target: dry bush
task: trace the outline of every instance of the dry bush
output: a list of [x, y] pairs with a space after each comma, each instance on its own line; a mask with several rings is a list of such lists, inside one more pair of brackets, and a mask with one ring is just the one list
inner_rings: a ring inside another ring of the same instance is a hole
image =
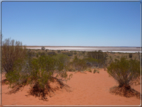
[[17, 62], [23, 62], [26, 56], [26, 50], [24, 46], [22, 46], [22, 43], [18, 41], [7, 39], [5, 39], [2, 43], [2, 67], [6, 73], [11, 72], [15, 71], [13, 70], [17, 67], [16, 63], [17, 65]]

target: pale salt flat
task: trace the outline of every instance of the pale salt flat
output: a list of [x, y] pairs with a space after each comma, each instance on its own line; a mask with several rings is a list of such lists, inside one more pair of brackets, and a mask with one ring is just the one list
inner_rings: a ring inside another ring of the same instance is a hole
[[[76, 51], [93, 51], [102, 50], [104, 52], [108, 52], [106, 51], [111, 52], [116, 52], [131, 53], [140, 52], [141, 50], [141, 48], [139, 47], [102, 47], [88, 46], [45, 46], [44, 45], [45, 49], [52, 50], [61, 50]], [[42, 46], [26, 46], [27, 49], [41, 49]]]

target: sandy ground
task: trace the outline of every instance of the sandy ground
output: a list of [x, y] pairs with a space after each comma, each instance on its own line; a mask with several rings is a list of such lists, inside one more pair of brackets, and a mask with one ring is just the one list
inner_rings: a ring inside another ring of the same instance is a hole
[[[8, 94], [8, 93], [10, 90], [10, 88], [8, 88], [8, 85], [2, 85], [2, 104], [5, 105], [140, 105], [140, 99], [133, 97], [128, 98], [117, 95], [115, 95], [109, 92], [109, 89], [114, 86], [116, 86], [118, 85], [116, 81], [111, 77], [109, 76], [107, 72], [102, 69], [101, 68], [100, 73], [95, 73], [95, 74], [88, 72], [83, 73], [77, 72], [73, 72], [73, 76], [69, 81], [65, 82], [71, 88], [62, 89], [55, 91], [50, 98], [49, 96], [47, 101], [45, 101], [41, 100], [37, 97], [32, 96], [27, 93], [29, 89], [29, 86], [26, 86], [21, 90], [17, 92], [12, 94]], [[134, 85], [131, 87], [140, 92], [140, 85]]]

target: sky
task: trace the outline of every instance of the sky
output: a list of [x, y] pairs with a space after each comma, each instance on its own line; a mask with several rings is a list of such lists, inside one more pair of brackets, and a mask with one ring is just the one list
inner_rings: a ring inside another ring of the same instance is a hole
[[34, 45], [39, 46], [141, 46], [140, 16], [140, 2], [2, 2], [2, 39], [4, 40], [10, 38], [15, 40], [20, 41], [25, 45], [30, 46]]

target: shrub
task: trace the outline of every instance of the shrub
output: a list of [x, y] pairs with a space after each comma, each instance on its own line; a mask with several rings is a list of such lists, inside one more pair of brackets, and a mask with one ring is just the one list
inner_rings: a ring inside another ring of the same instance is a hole
[[48, 55], [52, 56], [57, 54], [53, 51], [54, 52], [48, 52]]
[[6, 39], [7, 40], [3, 41], [2, 48], [2, 67], [6, 73], [6, 75], [5, 73], [6, 79], [3, 81], [7, 81], [10, 85], [10, 87], [14, 88], [14, 92], [18, 91], [20, 88], [22, 86], [27, 84], [28, 72], [27, 68], [28, 68], [27, 64], [28, 62], [27, 51], [25, 47], [21, 45], [23, 44], [22, 43], [18, 41], [15, 42], [14, 40]]
[[118, 81], [120, 87], [125, 86], [123, 85], [128, 86], [129, 86], [130, 82], [135, 79], [139, 76], [140, 76], [140, 62], [136, 60], [125, 60], [127, 59], [123, 57], [119, 60], [115, 60], [115, 62], [113, 62], [108, 66], [107, 70], [110, 75], [116, 80]]
[[6, 72], [6, 73], [15, 71], [14, 70], [14, 68], [19, 67], [14, 63], [19, 60], [22, 61], [20, 62], [24, 61], [24, 60], [26, 56], [26, 49], [24, 46], [23, 47], [21, 42], [8, 39], [5, 39], [2, 44], [2, 67]]
[[30, 74], [31, 72], [30, 77], [31, 80], [29, 81], [32, 83], [34, 83], [33, 89], [35, 87], [37, 87], [40, 92], [41, 89], [43, 93], [42, 93], [43, 95], [46, 88], [47, 90], [49, 86], [48, 85], [48, 80], [51, 80], [51, 78], [53, 74], [54, 66], [53, 59], [52, 59], [49, 57], [42, 56], [37, 59], [32, 59], [32, 66], [31, 66], [32, 68]]
[[45, 50], [45, 47], [43, 46], [42, 45], [41, 50]]
[[125, 59], [127, 58], [123, 57], [119, 60], [115, 60], [115, 62], [113, 62], [108, 66], [107, 71], [119, 84], [119, 85], [120, 86], [111, 88], [110, 92], [117, 94], [122, 95], [126, 97], [136, 96], [136, 97], [140, 98], [140, 93], [136, 91], [130, 87], [130, 84], [133, 84], [134, 81], [133, 80], [137, 79], [140, 75], [140, 62], [136, 60], [127, 60]]
[[58, 55], [54, 55], [53, 57], [55, 60], [55, 62], [56, 70], [60, 71], [64, 69], [68, 69], [67, 68], [69, 61], [69, 57], [67, 55], [63, 54], [56, 54]]
[[58, 50], [58, 54], [59, 53], [62, 51]]
[[99, 71], [95, 68], [93, 72], [93, 73], [97, 73], [95, 72], [99, 73]]
[[90, 69], [87, 70], [92, 73], [92, 70]]
[[87, 68], [86, 61], [83, 59], [78, 59], [76, 55], [74, 59], [71, 63], [76, 70], [81, 71], [85, 70]]
[[129, 58], [132, 58], [132, 53], [129, 53]]
[[89, 67], [93, 67], [98, 65], [98, 60], [93, 58], [86, 58], [85, 61], [86, 61], [86, 65]]
[[[66, 70], [64, 70], [64, 69], [66, 65], [65, 66], [67, 59], [66, 61], [66, 56], [62, 55], [56, 56], [49, 56], [43, 55], [45, 56], [39, 56], [41, 57], [32, 59], [32, 63], [30, 75], [30, 83], [33, 84], [32, 87], [31, 94], [37, 96], [41, 96], [43, 100], [44, 98], [45, 100], [45, 97], [48, 93], [49, 92], [53, 90], [51, 88], [49, 82], [56, 80], [60, 85], [61, 88], [62, 86], [63, 88], [64, 84], [61, 80], [56, 77], [59, 77], [64, 78], [66, 80], [70, 78], [70, 76], [69, 74], [69, 78], [67, 78], [68, 76]], [[54, 72], [56, 75], [57, 76], [53, 76]]]
[[88, 56], [87, 54], [88, 58], [92, 58], [96, 60], [97, 60], [97, 65], [98, 63], [99, 67], [101, 67], [106, 63], [107, 57], [107, 53], [103, 52], [100, 50], [92, 52], [88, 52]]
[[75, 69], [74, 69], [70, 67], [69, 66], [68, 71], [75, 71]]

